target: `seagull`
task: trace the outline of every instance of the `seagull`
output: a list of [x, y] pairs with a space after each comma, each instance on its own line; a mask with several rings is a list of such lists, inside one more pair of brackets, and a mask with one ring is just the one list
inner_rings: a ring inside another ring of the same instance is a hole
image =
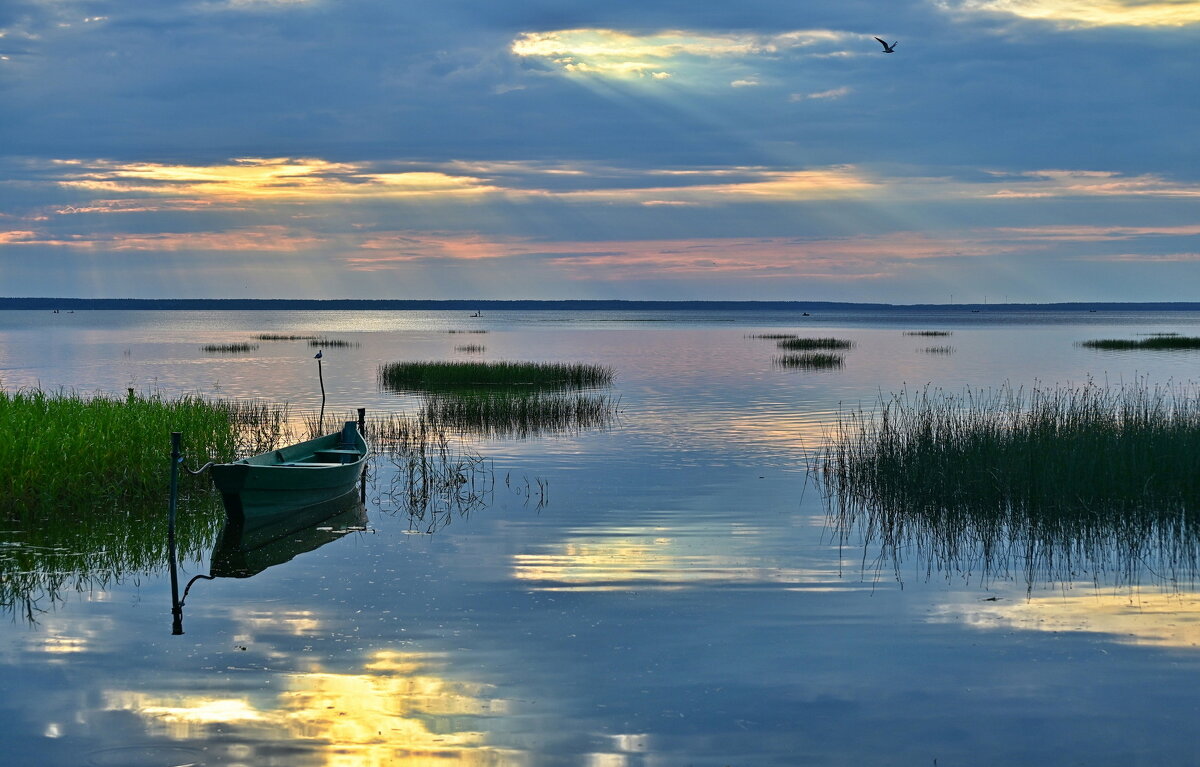
[[885, 40], [875, 37], [875, 39], [882, 44], [883, 48], [883, 53], [894, 53], [895, 46], [898, 44], [898, 40], [894, 42], [889, 45]]
[[323, 356], [323, 350], [319, 350], [314, 357], [314, 359], [321, 359]]

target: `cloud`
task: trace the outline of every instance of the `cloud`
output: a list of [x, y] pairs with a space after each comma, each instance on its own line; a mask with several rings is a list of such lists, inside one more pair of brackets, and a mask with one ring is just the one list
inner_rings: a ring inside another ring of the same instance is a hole
[[[641, 34], [611, 29], [581, 28], [539, 32], [525, 32], [513, 41], [510, 51], [519, 57], [543, 61], [568, 74], [623, 79], [636, 78], [665, 79], [680, 72], [694, 71], [719, 62], [736, 62], [774, 57], [804, 49], [837, 44], [849, 38], [849, 34], [828, 30], [800, 30], [769, 34], [730, 33], [716, 34], [682, 30], [669, 30], [651, 34]], [[748, 77], [735, 80], [745, 85], [758, 84]]]
[[1156, 2], [1152, 0], [939, 0], [938, 6], [954, 11], [1010, 14], [1024, 18], [1056, 22], [1069, 26], [1094, 26], [1180, 27], [1200, 23], [1200, 3], [1195, 0], [1168, 0]]
[[818, 100], [826, 100], [839, 99], [850, 94], [852, 90], [848, 85], [836, 88], [817, 92], [805, 93], [794, 93], [789, 96], [789, 101]]

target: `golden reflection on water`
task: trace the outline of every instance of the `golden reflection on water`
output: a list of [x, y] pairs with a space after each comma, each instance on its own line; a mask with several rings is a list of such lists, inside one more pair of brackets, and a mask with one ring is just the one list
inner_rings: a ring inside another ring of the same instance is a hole
[[1200, 594], [1193, 592], [1104, 593], [1093, 592], [1085, 594], [1063, 594], [1010, 602], [999, 601], [969, 606], [949, 605], [939, 608], [935, 620], [963, 623], [981, 629], [1011, 629], [1050, 632], [1083, 632], [1108, 635], [1114, 643], [1150, 647], [1200, 649]]
[[[226, 740], [271, 746], [282, 742], [316, 752], [325, 765], [416, 765], [453, 760], [456, 765], [496, 764], [500, 751], [486, 745], [486, 733], [474, 727], [511, 712], [507, 701], [490, 697], [488, 685], [451, 680], [438, 675], [438, 658], [427, 654], [380, 651], [372, 654], [360, 673], [315, 672], [282, 674], [285, 690], [277, 694], [225, 695], [218, 693], [163, 695], [131, 691], [111, 691], [105, 694], [105, 709], [134, 712], [146, 722], [151, 733], [178, 740], [207, 739], [219, 725]], [[514, 754], [504, 753], [504, 763], [514, 763]]]
[[698, 524], [690, 528], [677, 526], [615, 527], [578, 532], [565, 540], [540, 546], [541, 551], [513, 555], [513, 577], [543, 591], [600, 591], [629, 589], [677, 589], [716, 584], [768, 584], [813, 587], [828, 586], [839, 580], [838, 561], [824, 562], [817, 568], [799, 568], [791, 560], [786, 566], [770, 559], [757, 546], [758, 535], [739, 526], [724, 525], [719, 530]]

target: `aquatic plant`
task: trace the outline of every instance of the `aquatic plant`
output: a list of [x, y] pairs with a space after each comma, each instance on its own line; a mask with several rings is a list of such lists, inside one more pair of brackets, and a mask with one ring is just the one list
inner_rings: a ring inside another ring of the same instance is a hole
[[455, 346], [455, 351], [470, 353], [481, 353], [486, 350], [486, 346], [475, 344], [467, 344]]
[[1200, 349], [1200, 337], [1186, 337], [1173, 334], [1155, 334], [1139, 340], [1121, 339], [1100, 339], [1077, 342], [1077, 346], [1103, 350], [1191, 350]]
[[951, 346], [928, 346], [921, 349], [924, 353], [935, 354], [952, 354], [956, 350]]
[[1159, 563], [1168, 577], [1194, 577], [1200, 546], [1200, 392], [1194, 387], [1150, 387], [1142, 383], [1111, 388], [1090, 383], [1080, 387], [988, 390], [952, 395], [936, 389], [896, 395], [872, 412], [843, 413], [813, 469], [826, 493], [835, 527], [844, 534], [857, 526], [867, 540], [899, 563], [906, 549], [925, 556], [929, 573], [952, 563], [969, 571], [1004, 575], [1011, 561], [1023, 568], [1028, 581], [1075, 578], [1086, 567], [1098, 572], [1118, 563], [1121, 576], [1132, 582], [1147, 560]]
[[834, 338], [801, 338], [797, 337], [778, 341], [777, 347], [784, 350], [793, 351], [850, 349], [853, 345], [852, 341]]
[[925, 331], [904, 331], [903, 335], [908, 336], [935, 337], [943, 337], [952, 335], [952, 331], [923, 330]]
[[611, 384], [614, 375], [611, 367], [583, 364], [522, 362], [434, 361], [430, 362], [400, 362], [381, 365], [378, 370], [378, 380], [381, 388], [391, 391], [438, 390], [457, 388], [505, 387], [577, 388], [599, 387]]
[[227, 344], [208, 344], [201, 347], [201, 350], [207, 353], [231, 353], [235, 354], [242, 353], [247, 353], [255, 351], [259, 348], [257, 344], [243, 343], [229, 343]]
[[747, 336], [747, 338], [755, 339], [774, 340], [781, 340], [798, 338], [798, 334], [778, 333], [769, 333], [765, 334], [752, 334]]
[[268, 341], [279, 341], [312, 340], [318, 338], [318, 336], [312, 335], [299, 335], [277, 334], [264, 333], [255, 335], [255, 340]]
[[807, 353], [783, 355], [774, 358], [774, 364], [784, 368], [820, 369], [841, 368], [844, 364], [844, 355], [815, 352], [807, 352]]
[[168, 401], [158, 396], [117, 398], [104, 395], [86, 397], [25, 389], [14, 393], [0, 392], [0, 433], [7, 435], [0, 449], [0, 513], [87, 506], [108, 508], [120, 504], [138, 504], [163, 500], [168, 481], [171, 431], [184, 432], [185, 460], [197, 466], [212, 458], [231, 459], [241, 451], [256, 448], [279, 435], [283, 410], [260, 403], [202, 399], [191, 395]]

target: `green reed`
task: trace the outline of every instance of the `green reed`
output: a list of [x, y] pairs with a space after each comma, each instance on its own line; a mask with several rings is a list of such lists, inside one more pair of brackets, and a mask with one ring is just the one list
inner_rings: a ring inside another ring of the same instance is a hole
[[777, 342], [777, 348], [789, 351], [832, 350], [843, 350], [852, 348], [853, 342], [848, 340], [833, 338], [784, 338]]
[[921, 331], [904, 331], [903, 335], [908, 336], [931, 337], [943, 337], [952, 335], [952, 331], [925, 330]]
[[604, 366], [570, 363], [436, 361], [432, 362], [400, 362], [381, 365], [378, 370], [378, 380], [381, 388], [391, 391], [462, 389], [496, 387], [538, 387], [546, 389], [590, 388], [611, 385], [614, 375], [612, 369]]
[[844, 355], [816, 352], [805, 353], [782, 355], [774, 358], [774, 364], [786, 368], [809, 369], [836, 369], [844, 366]]
[[464, 345], [458, 345], [454, 347], [455, 351], [469, 353], [481, 353], [487, 350], [485, 346], [477, 344], [466, 344]]
[[1171, 334], [1161, 334], [1136, 340], [1124, 339], [1100, 339], [1078, 342], [1077, 346], [1102, 350], [1193, 350], [1200, 349], [1200, 337], [1188, 337]]
[[951, 354], [955, 351], [954, 347], [946, 345], [940, 346], [929, 346], [921, 349], [922, 352], [930, 354]]
[[925, 556], [927, 573], [955, 566], [969, 572], [1006, 575], [1004, 562], [1019, 562], [1031, 587], [1036, 580], [1068, 580], [1088, 571], [1113, 573], [1132, 583], [1147, 564], [1170, 577], [1195, 577], [1200, 546], [1200, 389], [1180, 386], [1150, 387], [1142, 383], [1109, 388], [1090, 383], [1079, 387], [968, 391], [958, 396], [931, 389], [897, 395], [874, 411], [842, 415], [817, 466], [817, 475], [828, 495], [836, 528], [844, 532], [856, 526], [898, 564], [907, 550]]
[[765, 334], [753, 334], [746, 336], [746, 338], [768, 340], [781, 340], [798, 338], [798, 334], [780, 333], [767, 333]]
[[299, 335], [279, 334], [263, 333], [255, 336], [255, 340], [268, 341], [294, 341], [299, 340], [310, 341], [318, 338], [318, 336], [312, 335]]
[[0, 446], [0, 513], [82, 506], [109, 507], [118, 504], [138, 504], [165, 499], [169, 469], [170, 433], [183, 431], [186, 462], [197, 466], [212, 458], [231, 459], [241, 450], [252, 449], [278, 435], [282, 414], [269, 405], [208, 400], [187, 396], [169, 401], [156, 396], [118, 398], [102, 395], [90, 397], [23, 390], [14, 393], [0, 392], [0, 432], [6, 435]]
[[229, 353], [234, 354], [247, 353], [255, 351], [260, 347], [256, 344], [246, 343], [213, 344], [208, 344], [201, 347], [201, 350], [207, 353]]

